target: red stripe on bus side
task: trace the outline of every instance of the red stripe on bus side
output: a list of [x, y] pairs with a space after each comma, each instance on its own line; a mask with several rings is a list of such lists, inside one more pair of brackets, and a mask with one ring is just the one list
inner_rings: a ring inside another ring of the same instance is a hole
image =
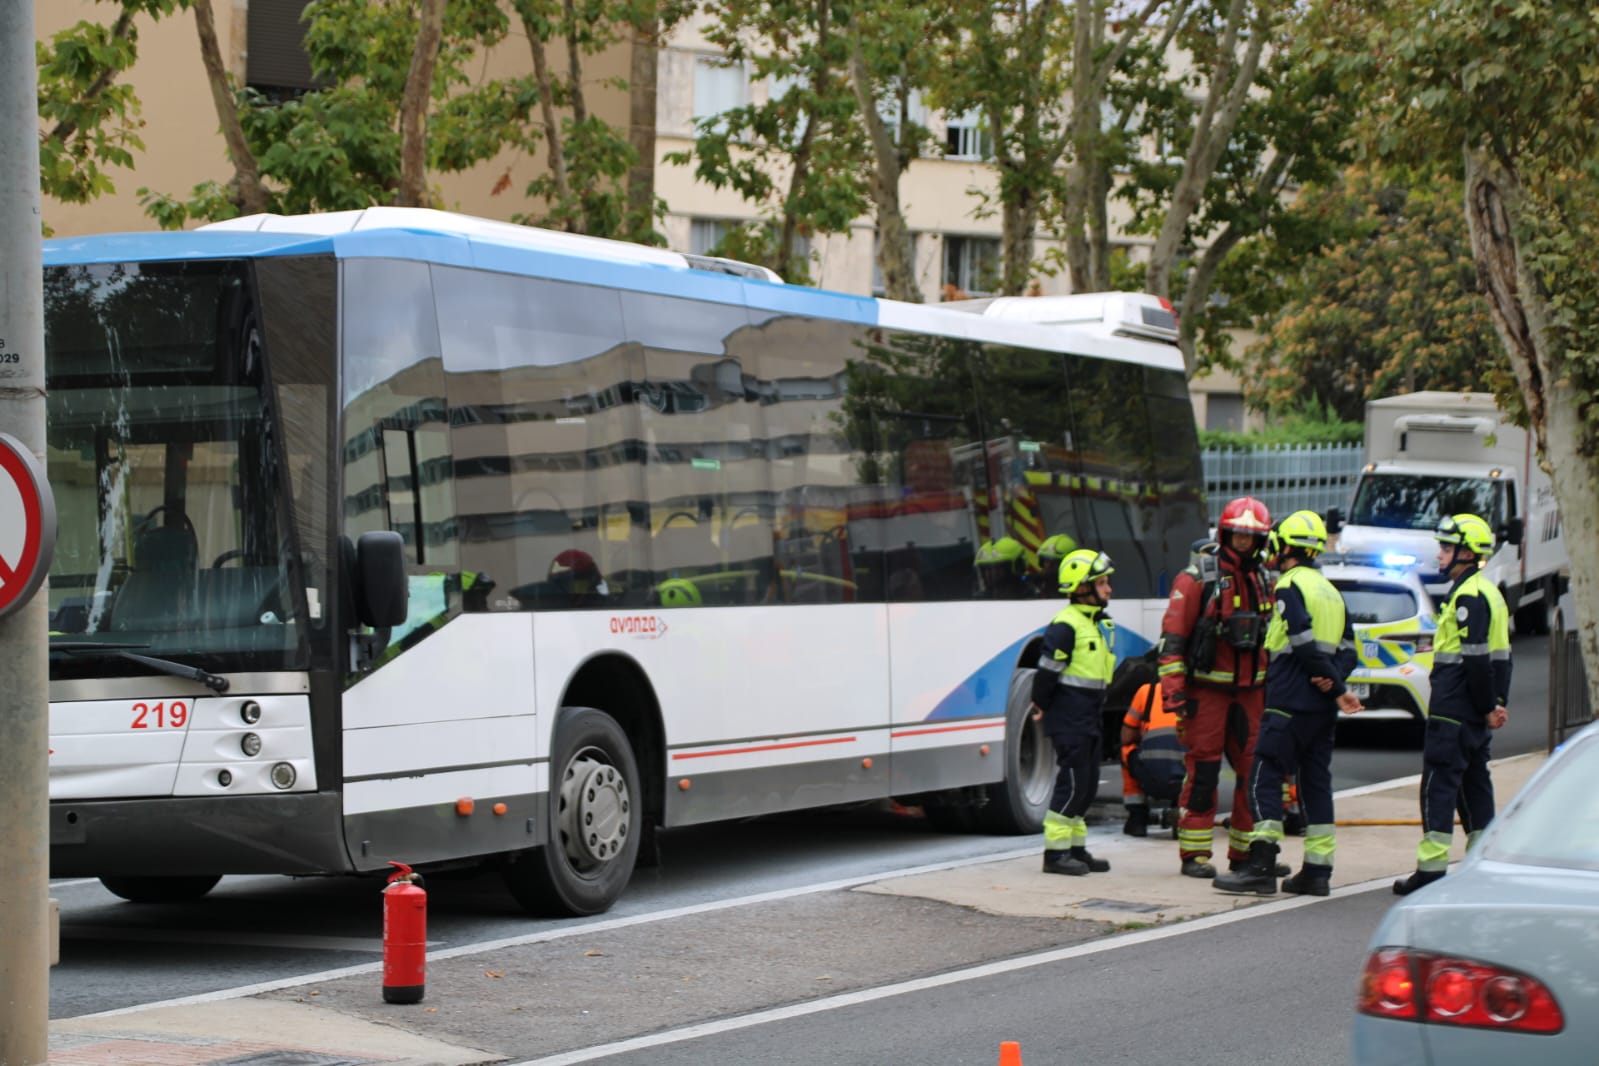
[[845, 737], [792, 742], [695, 752], [674, 753], [672, 759], [678, 760], [725, 755], [754, 753], [823, 745], [855, 742], [857, 737]]
[[985, 722], [901, 731], [891, 733], [891, 739], [979, 729], [996, 728], [1003, 728], [1005, 723], [1000, 721]]

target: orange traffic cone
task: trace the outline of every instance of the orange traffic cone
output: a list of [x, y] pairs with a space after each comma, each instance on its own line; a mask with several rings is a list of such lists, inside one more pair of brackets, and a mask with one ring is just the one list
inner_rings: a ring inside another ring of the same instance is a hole
[[1019, 1042], [1006, 1041], [1001, 1043], [998, 1066], [1023, 1066]]

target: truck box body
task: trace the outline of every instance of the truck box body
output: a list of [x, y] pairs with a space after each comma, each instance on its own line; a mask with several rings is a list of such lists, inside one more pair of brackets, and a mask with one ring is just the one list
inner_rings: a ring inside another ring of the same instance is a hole
[[[1337, 546], [1348, 558], [1376, 565], [1416, 567], [1435, 599], [1447, 595], [1450, 583], [1436, 569], [1437, 544], [1432, 534], [1440, 517], [1464, 512], [1481, 515], [1496, 531], [1499, 546], [1486, 567], [1489, 578], [1504, 591], [1521, 631], [1543, 632], [1568, 562], [1550, 479], [1540, 466], [1528, 433], [1504, 420], [1490, 394], [1423, 392], [1371, 401], [1366, 408], [1365, 463]], [[1520, 544], [1511, 544], [1511, 532], [1519, 526]]]

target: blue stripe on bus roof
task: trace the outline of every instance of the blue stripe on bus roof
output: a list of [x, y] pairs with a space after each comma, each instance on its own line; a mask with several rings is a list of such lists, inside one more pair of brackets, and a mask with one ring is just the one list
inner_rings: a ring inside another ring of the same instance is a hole
[[326, 235], [236, 231], [176, 231], [116, 234], [48, 239], [42, 243], [43, 265], [53, 266], [69, 264], [231, 258], [256, 256], [325, 253], [333, 249], [333, 240]]
[[806, 314], [866, 324], [878, 322], [877, 302], [872, 298], [775, 283], [695, 269], [583, 256], [503, 244], [489, 239], [418, 229], [385, 228], [314, 235], [273, 231], [224, 230], [132, 233], [73, 238], [55, 238], [44, 242], [44, 265], [252, 257], [329, 253], [342, 258], [400, 258], [602, 286], [614, 286], [625, 271], [629, 290], [747, 306], [758, 311]]

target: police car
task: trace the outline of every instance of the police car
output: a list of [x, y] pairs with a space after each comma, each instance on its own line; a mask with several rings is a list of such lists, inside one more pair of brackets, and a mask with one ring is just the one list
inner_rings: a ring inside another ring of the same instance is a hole
[[1436, 609], [1420, 577], [1412, 571], [1344, 563], [1335, 556], [1326, 556], [1320, 570], [1342, 594], [1355, 636], [1358, 664], [1346, 684], [1366, 708], [1359, 718], [1423, 722], [1426, 718], [1430, 694], [1430, 673], [1436, 624]]

